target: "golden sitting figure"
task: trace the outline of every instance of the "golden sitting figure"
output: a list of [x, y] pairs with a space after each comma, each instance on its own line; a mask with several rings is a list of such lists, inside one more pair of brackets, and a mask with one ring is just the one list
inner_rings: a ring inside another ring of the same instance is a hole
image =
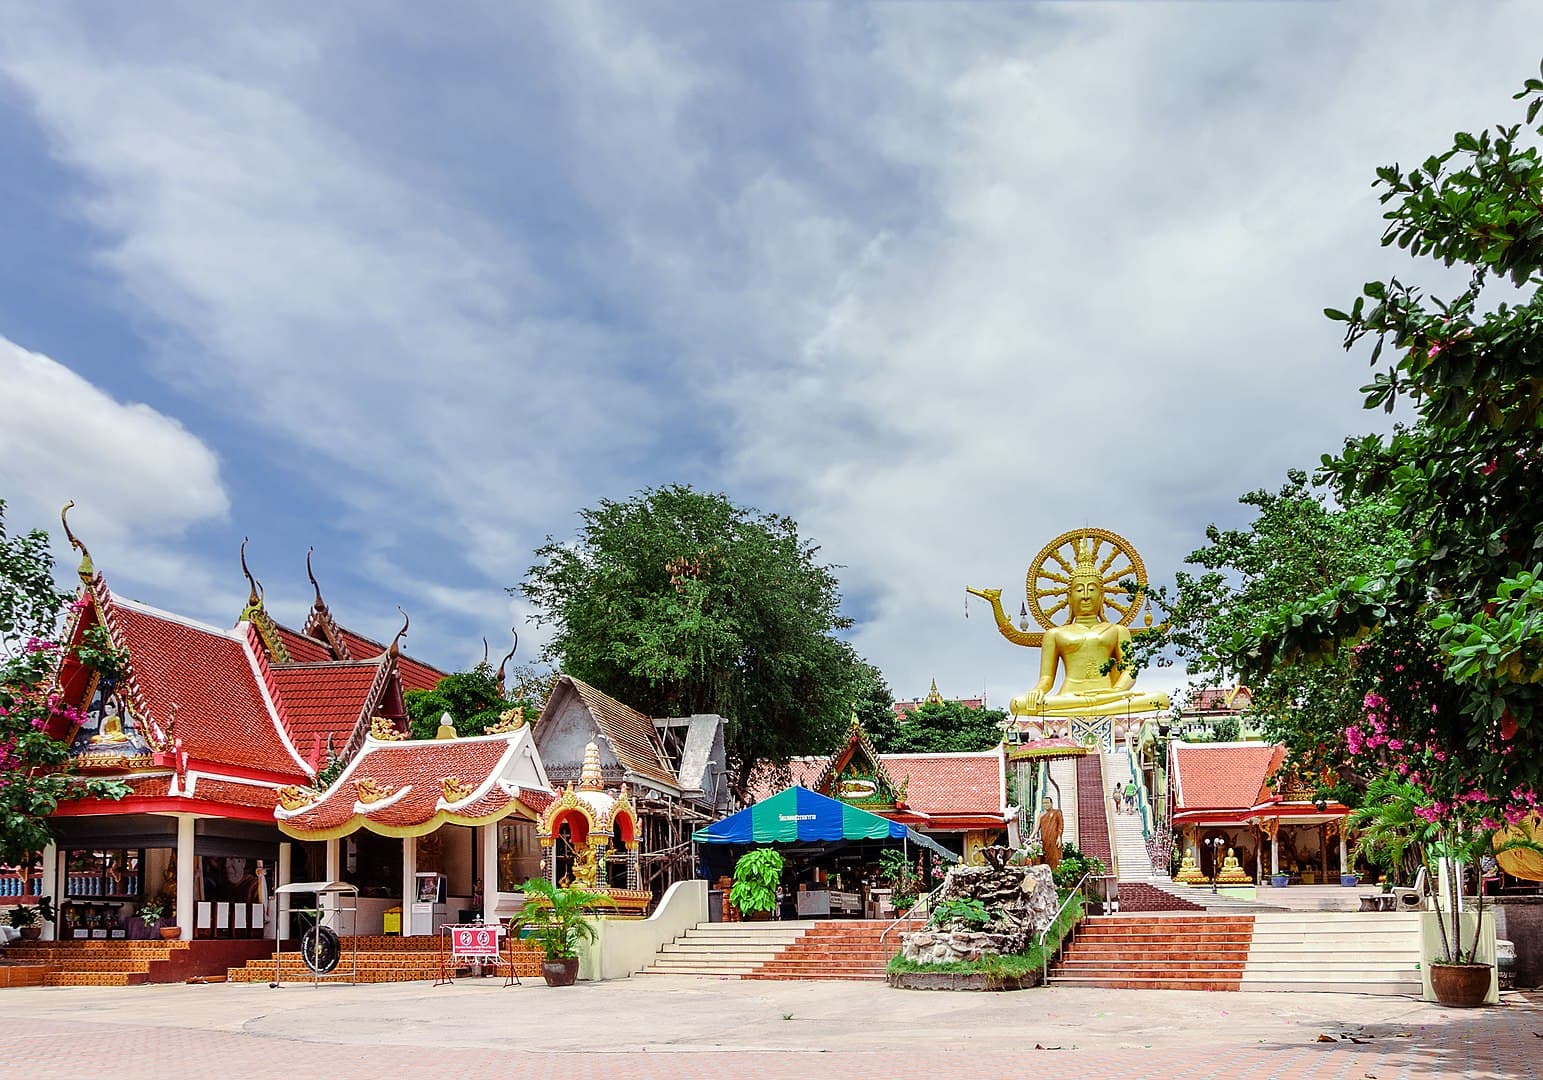
[[[1087, 529], [1063, 534], [1044, 548], [1028, 571], [1028, 602], [1044, 633], [1027, 633], [1027, 606], [1020, 629], [1014, 629], [1000, 604], [1000, 590], [968, 589], [991, 602], [1000, 632], [1016, 644], [1041, 647], [1040, 677], [1033, 688], [1011, 700], [1010, 710], [1014, 716], [1099, 716], [1160, 710], [1169, 707], [1167, 694], [1136, 691], [1132, 673], [1109, 663], [1121, 655], [1132, 634], [1130, 624], [1144, 604], [1138, 596], [1125, 602], [1109, 597], [1108, 586], [1130, 579], [1145, 586], [1145, 572], [1138, 555], [1123, 538], [1103, 530]], [[1066, 623], [1054, 624], [1052, 618], [1063, 609], [1069, 611]], [[1060, 685], [1052, 691], [1058, 667], [1064, 671]], [[1041, 600], [1059, 598], [1049, 609], [1041, 607]], [[1118, 613], [1118, 622], [1108, 619], [1106, 609]]]

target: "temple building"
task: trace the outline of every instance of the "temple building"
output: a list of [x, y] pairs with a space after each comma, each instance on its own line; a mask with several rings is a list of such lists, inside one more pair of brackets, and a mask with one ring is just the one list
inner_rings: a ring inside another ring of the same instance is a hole
[[[81, 772], [124, 780], [130, 793], [120, 801], [85, 799], [62, 803], [51, 820], [57, 843], [43, 853], [38, 891], [59, 901], [60, 917], [48, 930], [62, 937], [150, 937], [138, 911], [149, 901], [167, 900], [163, 925], [175, 925], [182, 938], [274, 936], [262, 900], [283, 881], [341, 878], [358, 886], [369, 924], [382, 922], [389, 907], [401, 907], [414, 874], [433, 868], [448, 876], [449, 904], [471, 909], [480, 891], [494, 907], [508, 883], [540, 872], [535, 820], [552, 799], [529, 730], [430, 744], [406, 742], [405, 690], [432, 688], [445, 673], [402, 652], [403, 631], [386, 644], [338, 624], [311, 573], [316, 599], [302, 628], [285, 626], [268, 615], [261, 584], [248, 570], [249, 600], [233, 626], [224, 629], [116, 596], [72, 532], [69, 538], [82, 557], [67, 639], [88, 648], [60, 665], [53, 735], [68, 742]], [[496, 887], [478, 888], [498, 867]]]
[[[1273, 875], [1283, 875], [1298, 884], [1338, 884], [1340, 873], [1353, 872], [1342, 826], [1349, 809], [1333, 801], [1321, 807], [1312, 801], [1313, 787], [1293, 777], [1288, 768], [1280, 779], [1287, 752], [1282, 746], [1253, 742], [1191, 744], [1175, 740], [1169, 749], [1173, 827], [1180, 839], [1183, 865], [1175, 879], [1191, 884], [1211, 881], [1214, 850], [1233, 851], [1247, 883], [1267, 883]], [[1220, 846], [1207, 843], [1221, 838]]]
[[950, 703], [958, 704], [967, 708], [978, 709], [985, 709], [985, 696], [962, 698], [946, 698], [941, 694], [934, 677], [931, 684], [928, 694], [921, 698], [915, 699], [896, 700], [893, 705], [894, 714], [899, 719], [903, 720], [923, 705]]
[[[829, 757], [797, 757], [789, 763], [790, 782], [906, 825], [954, 853], [969, 858], [982, 847], [1006, 840], [1008, 828], [1018, 820], [1018, 808], [1009, 805], [1004, 747], [978, 752], [880, 754], [855, 717], [844, 740]], [[783, 785], [768, 778], [756, 793], [758, 798], [772, 794]]]

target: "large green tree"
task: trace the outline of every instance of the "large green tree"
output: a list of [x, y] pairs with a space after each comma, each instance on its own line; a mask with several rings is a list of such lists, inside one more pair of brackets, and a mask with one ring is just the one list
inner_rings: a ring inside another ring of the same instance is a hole
[[[1392, 524], [1393, 508], [1380, 498], [1358, 498], [1342, 506], [1330, 501], [1302, 470], [1292, 470], [1278, 491], [1255, 490], [1238, 499], [1254, 515], [1244, 528], [1207, 527], [1206, 544], [1189, 555], [1185, 562], [1199, 572], [1177, 572], [1175, 592], [1156, 595], [1170, 629], [1165, 638], [1144, 635], [1136, 640], [1138, 650], [1167, 649], [1200, 685], [1230, 684], [1250, 674], [1231, 649], [1238, 635], [1275, 612], [1284, 600], [1311, 596], [1355, 574], [1370, 572], [1408, 549], [1406, 537]], [[1320, 795], [1355, 804], [1374, 774], [1360, 771], [1346, 753], [1345, 728], [1360, 715], [1362, 690], [1352, 675], [1348, 645], [1328, 649], [1316, 664], [1277, 664], [1251, 679], [1252, 719], [1269, 739], [1287, 745], [1293, 767], [1317, 781]]]
[[[12, 536], [5, 528], [5, 502], [0, 499], [0, 862], [17, 863], [42, 850], [52, 838], [48, 819], [61, 801], [87, 796], [118, 798], [128, 790], [120, 782], [76, 777], [69, 767], [68, 745], [48, 734], [50, 716], [73, 713], [52, 696], [54, 672], [65, 649], [56, 639], [63, 609], [69, 598], [55, 587], [47, 534], [40, 529]], [[119, 662], [100, 640], [77, 652], [83, 662], [102, 664]]]
[[449, 714], [459, 736], [481, 735], [507, 711], [517, 707], [524, 709], [527, 722], [535, 722], [549, 692], [553, 676], [526, 664], [516, 669], [511, 685], [506, 689], [494, 668], [485, 660], [467, 671], [446, 675], [431, 690], [408, 690], [403, 696], [409, 717], [410, 738], [431, 739], [436, 735], [443, 716]]
[[554, 629], [544, 655], [566, 671], [646, 713], [658, 716], [716, 712], [727, 718], [727, 748], [741, 793], [758, 763], [783, 764], [793, 755], [825, 752], [847, 724], [855, 697], [872, 678], [838, 632], [848, 627], [833, 569], [817, 560], [818, 548], [800, 535], [794, 520], [738, 506], [724, 496], [675, 485], [645, 490], [623, 502], [607, 500], [580, 512], [581, 528], [573, 540], [546, 540], [519, 590], [536, 609], [537, 621]]
[[997, 746], [1002, 740], [1006, 714], [1002, 710], [972, 708], [955, 701], [945, 701], [938, 703], [924, 703], [911, 712], [882, 742], [876, 736], [874, 740], [879, 751], [887, 753], [925, 753], [981, 751]]
[[1489, 797], [1497, 814], [1536, 804], [1543, 784], [1543, 502], [1543, 310], [1543, 167], [1533, 126], [1543, 102], [1543, 79], [1532, 78], [1516, 97], [1526, 100], [1526, 123], [1478, 133], [1458, 132], [1449, 147], [1409, 169], [1393, 163], [1377, 170], [1375, 183], [1387, 208], [1383, 242], [1466, 275], [1445, 298], [1398, 277], [1368, 282], [1348, 310], [1325, 313], [1346, 325], [1346, 349], [1367, 347], [1376, 374], [1364, 391], [1367, 408], [1411, 407], [1417, 422], [1390, 435], [1353, 440], [1323, 466], [1343, 500], [1382, 499], [1394, 508], [1393, 524], [1412, 539], [1409, 553], [1283, 608], [1239, 633], [1236, 652], [1243, 664], [1261, 672], [1330, 654], [1347, 642], [1356, 642], [1358, 667], [1370, 678], [1362, 736], [1394, 749], [1413, 779], [1442, 799]]

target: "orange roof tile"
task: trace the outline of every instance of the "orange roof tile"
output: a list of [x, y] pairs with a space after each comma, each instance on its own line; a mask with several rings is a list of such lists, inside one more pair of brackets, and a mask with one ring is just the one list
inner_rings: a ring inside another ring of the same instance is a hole
[[192, 795], [196, 799], [232, 805], [272, 810], [277, 803], [277, 791], [273, 787], [200, 777], [195, 783]]
[[931, 816], [953, 814], [988, 815], [1002, 816], [1005, 808], [1005, 760], [999, 750], [975, 753], [939, 754], [885, 754], [880, 758], [896, 783], [906, 786], [905, 807]]
[[[413, 689], [432, 690], [447, 673], [428, 664], [402, 653], [398, 657], [398, 669], [404, 691]], [[337, 632], [354, 661], [378, 657], [387, 651], [388, 646], [340, 626]]]
[[271, 671], [276, 692], [282, 703], [284, 717], [295, 746], [308, 755], [313, 745], [325, 748], [330, 737], [334, 750], [341, 752], [352, 737], [359, 724], [368, 719], [367, 712], [374, 704], [371, 693], [380, 670], [381, 659], [369, 661], [274, 665]]
[[112, 619], [129, 653], [134, 680], [151, 718], [164, 729], [174, 719], [174, 736], [182, 742], [183, 750], [192, 758], [293, 775], [305, 775], [305, 768], [286, 744], [263, 693], [239, 630], [224, 633], [132, 602], [112, 600]]
[[279, 624], [275, 624], [275, 628], [289, 655], [290, 661], [297, 663], [310, 663], [331, 661], [335, 659], [329, 646], [324, 642]]
[[1177, 742], [1172, 745], [1172, 765], [1178, 794], [1175, 811], [1203, 809], [1245, 809], [1253, 807], [1270, 798], [1272, 793], [1267, 783], [1268, 778], [1284, 757], [1284, 749], [1271, 744], [1189, 744]]

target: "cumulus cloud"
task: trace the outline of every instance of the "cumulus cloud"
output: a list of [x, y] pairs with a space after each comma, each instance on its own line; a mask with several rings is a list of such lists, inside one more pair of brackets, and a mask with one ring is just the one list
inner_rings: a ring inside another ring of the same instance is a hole
[[1162, 579], [1236, 499], [1378, 421], [1358, 410], [1359, 370], [1318, 313], [1393, 263], [1375, 247], [1379, 211], [1366, 185], [1377, 163], [1425, 156], [1452, 132], [1503, 117], [1510, 89], [1536, 66], [1533, 6], [1349, 5], [608, 5], [576, 2], [549, 8], [464, 9], [426, 29], [416, 6], [377, 5], [368, 26], [315, 9], [169, 17], [51, 4], [17, 9], [0, 41], [0, 71], [58, 159], [86, 180], [76, 211], [150, 343], [149, 376], [223, 418], [252, 485], [292, 484], [305, 521], [241, 521], [255, 533], [287, 525], [348, 558], [347, 589], [386, 619], [382, 595], [415, 597], [414, 636], [455, 657], [517, 610], [504, 595], [545, 533], [570, 534], [575, 507], [683, 478], [796, 517], [842, 571], [859, 622], [854, 639], [902, 691], [987, 689], [997, 702], [1022, 689], [1030, 664], [979, 620], [961, 621], [964, 584], [1010, 586], [1049, 536], [1096, 523], [1130, 536]]
[[9, 528], [52, 527], [64, 499], [76, 501], [72, 525], [97, 553], [124, 567], [124, 579], [164, 587], [201, 584], [178, 549], [180, 540], [196, 525], [223, 520], [231, 507], [215, 452], [176, 420], [142, 403], [118, 401], [59, 362], [0, 336], [0, 387], [4, 387], [5, 421], [0, 427], [0, 497], [7, 499]]

